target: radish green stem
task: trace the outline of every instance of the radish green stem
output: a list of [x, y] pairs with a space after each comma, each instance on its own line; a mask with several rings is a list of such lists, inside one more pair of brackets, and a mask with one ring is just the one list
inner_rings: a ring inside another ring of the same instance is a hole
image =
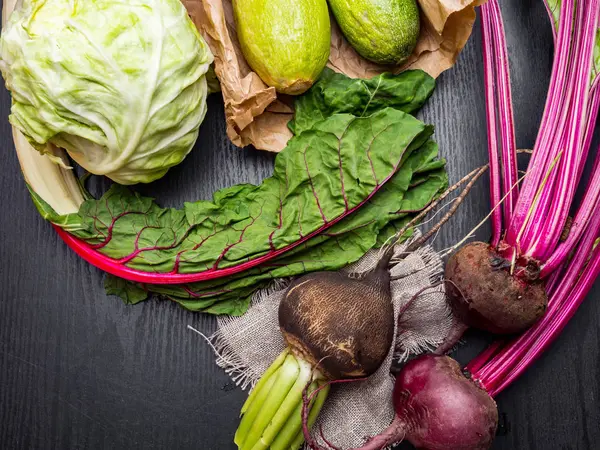
[[263, 387], [267, 382], [273, 373], [275, 373], [281, 366], [285, 360], [289, 353], [289, 348], [286, 348], [276, 359], [267, 370], [260, 379], [256, 385], [252, 390], [249, 395], [242, 407], [240, 415], [243, 415], [247, 410], [250, 405], [256, 397], [257, 393], [260, 392]]
[[308, 383], [310, 385], [312, 378], [312, 367], [306, 362], [300, 359], [297, 359], [300, 371], [292, 387], [279, 407], [257, 443], [251, 448], [254, 450], [267, 450], [285, 424], [298, 405], [302, 404], [302, 393]]
[[313, 398], [317, 397], [323, 392], [321, 391], [329, 390], [332, 384], [342, 384], [360, 382], [365, 380], [367, 378], [354, 378], [350, 379], [342, 379], [331, 381], [327, 381], [309, 395], [306, 390], [303, 393], [303, 397], [302, 418], [303, 422], [302, 429], [302, 433], [309, 448], [317, 449], [321, 448], [318, 443], [314, 440], [310, 434], [310, 429], [312, 426], [311, 418], [314, 410], [310, 408], [310, 404]]
[[[315, 397], [307, 419], [307, 428], [310, 429], [312, 428], [325, 401], [328, 395], [330, 388], [330, 384], [325, 384], [320, 386], [318, 392]], [[290, 450], [298, 450], [305, 440], [304, 432], [301, 430], [296, 436], [291, 446], [290, 445]]]
[[[244, 450], [288, 449], [293, 448], [292, 441], [296, 441], [299, 432], [301, 434], [302, 422], [303, 392], [307, 387], [312, 394], [325, 381], [320, 371], [316, 370], [307, 362], [294, 354], [287, 348], [278, 357], [266, 371], [250, 394], [242, 409], [242, 418], [234, 439], [239, 449]], [[322, 402], [326, 398], [326, 393], [321, 395]], [[314, 410], [316, 415], [320, 408]]]
[[[288, 450], [291, 444], [301, 430], [302, 424], [301, 414], [302, 410], [302, 402], [299, 402], [296, 406], [294, 410], [288, 418], [284, 426], [277, 435], [270, 447], [271, 450]], [[308, 392], [311, 393], [318, 388], [318, 384], [316, 381], [312, 381], [309, 388]], [[315, 402], [311, 403], [311, 408]]]
[[271, 389], [275, 383], [278, 373], [276, 372], [265, 378], [266, 381], [262, 384], [260, 391], [257, 391], [255, 398], [248, 406], [247, 410], [242, 417], [242, 419], [238, 428], [235, 433], [234, 442], [240, 447], [242, 446], [246, 439], [256, 416], [260, 413], [262, 407], [266, 400]]
[[[282, 366], [270, 377], [274, 380], [272, 384], [268, 381], [261, 392], [257, 394], [256, 401], [251, 404], [247, 413], [242, 417], [240, 428], [246, 429], [248, 427], [249, 431], [241, 442], [235, 442], [240, 446], [242, 450], [250, 450], [260, 438], [265, 428], [274, 416], [290, 390], [299, 374], [300, 368], [298, 363], [293, 355], [289, 354], [286, 358]], [[259, 405], [259, 399], [263, 400]], [[249, 428], [245, 422], [249, 422]]]

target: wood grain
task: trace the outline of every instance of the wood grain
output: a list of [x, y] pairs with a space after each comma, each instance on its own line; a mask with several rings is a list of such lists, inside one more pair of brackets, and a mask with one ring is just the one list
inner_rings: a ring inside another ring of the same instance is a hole
[[[215, 329], [214, 318], [189, 313], [167, 302], [151, 301], [131, 308], [103, 293], [101, 273], [76, 257], [37, 214], [20, 175], [7, 120], [10, 102], [7, 91], [0, 91], [0, 277], [0, 449], [233, 449], [232, 438], [245, 394], [231, 385], [226, 375], [215, 364], [211, 351], [199, 337], [186, 329], [188, 323], [208, 334]], [[600, 435], [600, 293], [597, 287], [551, 351], [497, 400], [509, 429], [495, 441], [495, 450], [597, 449]], [[436, 125], [436, 136], [454, 181], [487, 159], [479, 32], [478, 28], [455, 68], [440, 77], [435, 95], [421, 114], [423, 119]], [[240, 182], [258, 182], [272, 171], [273, 156], [255, 151], [235, 149], [226, 139], [221, 100], [215, 95], [209, 101], [210, 111], [193, 154], [163, 179], [138, 190], [156, 196], [163, 205], [177, 205], [186, 200], [209, 198], [216, 189]], [[532, 147], [543, 108], [552, 57], [551, 32], [541, 0], [511, 0], [503, 3], [512, 71], [519, 147]], [[437, 238], [436, 246], [442, 249], [465, 235], [486, 213], [488, 206], [487, 186], [483, 182], [460, 211]], [[464, 363], [482, 348], [489, 337], [473, 332], [456, 356]], [[107, 186], [101, 180], [93, 188], [99, 191]]]

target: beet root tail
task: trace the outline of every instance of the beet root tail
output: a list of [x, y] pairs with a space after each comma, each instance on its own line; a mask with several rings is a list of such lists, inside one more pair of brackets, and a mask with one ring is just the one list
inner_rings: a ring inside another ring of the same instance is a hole
[[456, 346], [468, 328], [468, 326], [456, 318], [452, 327], [446, 336], [443, 341], [433, 352], [433, 354], [438, 355], [444, 355]]
[[379, 434], [371, 438], [362, 446], [352, 450], [381, 450], [393, 444], [399, 443], [404, 439], [406, 432], [406, 423], [397, 416], [395, 416], [391, 424]]
[[[405, 430], [406, 424], [397, 416], [395, 416], [391, 424], [379, 434], [369, 438], [363, 446], [346, 450], [381, 450], [387, 447], [400, 442], [405, 438]], [[307, 443], [312, 450], [341, 450], [330, 443], [321, 433], [321, 438], [327, 445], [327, 447], [321, 446], [313, 440], [309, 441], [307, 439]]]

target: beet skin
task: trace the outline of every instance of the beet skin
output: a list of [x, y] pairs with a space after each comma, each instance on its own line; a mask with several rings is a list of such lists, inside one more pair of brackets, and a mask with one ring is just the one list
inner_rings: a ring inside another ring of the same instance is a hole
[[490, 448], [495, 437], [498, 420], [498, 413], [496, 404], [486, 391], [481, 388], [472, 380], [464, 375], [459, 364], [451, 358], [446, 356], [425, 355], [407, 363], [397, 378], [394, 393], [394, 403], [397, 417], [407, 426], [406, 437], [416, 448], [430, 450], [485, 450]]
[[466, 325], [498, 334], [510, 334], [522, 332], [539, 320], [545, 312], [548, 300], [543, 282], [538, 280], [531, 281], [525, 277], [511, 275], [510, 270], [510, 262], [505, 260], [495, 249], [483, 242], [474, 242], [463, 247], [448, 260], [445, 273], [448, 298], [453, 311]]

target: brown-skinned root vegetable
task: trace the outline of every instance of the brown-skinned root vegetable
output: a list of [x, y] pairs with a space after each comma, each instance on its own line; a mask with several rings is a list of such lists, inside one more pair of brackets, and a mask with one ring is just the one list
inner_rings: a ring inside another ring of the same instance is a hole
[[513, 270], [513, 264], [502, 257], [496, 249], [483, 242], [473, 242], [463, 247], [450, 257], [445, 270], [446, 286], [448, 299], [454, 313], [465, 325], [498, 334], [512, 334], [524, 331], [542, 317], [546, 309], [548, 301], [544, 283], [536, 278], [538, 271], [535, 262], [517, 262]]
[[[396, 378], [393, 399], [395, 411], [395, 417], [391, 425], [380, 434], [369, 439], [366, 444], [356, 450], [380, 450], [405, 439], [420, 450], [486, 450], [490, 448], [496, 433], [498, 421], [498, 413], [496, 404], [489, 394], [464, 373], [456, 361], [447, 356], [423, 355], [407, 363]], [[307, 441], [312, 449], [325, 450], [309, 437]]]
[[304, 442], [302, 422], [303, 393], [309, 395], [317, 389], [323, 387], [312, 399], [307, 420], [309, 428], [313, 424], [327, 396], [330, 381], [364, 378], [374, 373], [384, 361], [392, 345], [394, 330], [394, 316], [388, 267], [393, 250], [391, 246], [382, 252], [381, 260], [373, 270], [359, 276], [350, 276], [340, 272], [318, 272], [301, 277], [291, 284], [279, 308], [280, 327], [288, 347], [277, 359], [258, 382], [242, 409], [242, 419], [235, 436], [235, 442], [240, 450], [273, 449], [298, 449]]

